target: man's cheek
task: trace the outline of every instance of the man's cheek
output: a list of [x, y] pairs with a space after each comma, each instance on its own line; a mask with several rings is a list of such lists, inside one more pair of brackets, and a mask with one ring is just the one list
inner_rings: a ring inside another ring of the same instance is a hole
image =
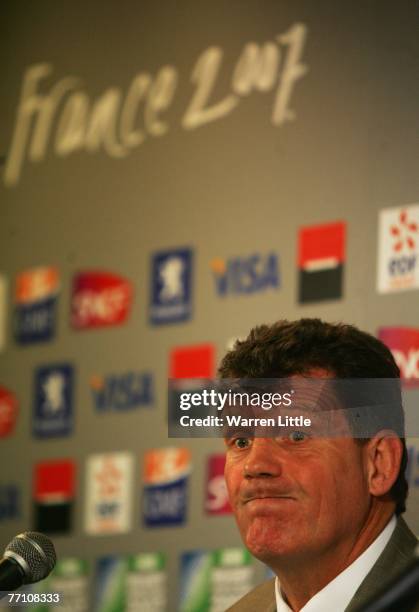
[[227, 486], [228, 495], [230, 503], [234, 511], [236, 512], [238, 511], [240, 507], [239, 502], [239, 493], [237, 489], [234, 489], [230, 488], [230, 490]]
[[230, 481], [230, 482], [226, 481], [228, 497], [231, 505], [236, 516], [242, 509], [243, 511], [243, 506], [240, 501], [240, 486]]
[[236, 491], [240, 484], [235, 473], [233, 469], [229, 467], [226, 462], [226, 467], [224, 472], [224, 476], [226, 484], [228, 494], [231, 500], [233, 498]]
[[252, 522], [248, 515], [246, 511], [246, 506], [240, 505], [242, 506], [234, 507], [234, 512], [236, 523], [239, 529], [241, 536], [245, 542], [248, 537]]

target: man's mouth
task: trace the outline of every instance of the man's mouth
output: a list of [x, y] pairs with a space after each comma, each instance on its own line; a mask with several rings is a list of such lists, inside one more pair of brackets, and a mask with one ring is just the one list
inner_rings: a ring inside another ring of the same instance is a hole
[[274, 500], [278, 501], [283, 500], [290, 500], [294, 499], [294, 498], [290, 496], [280, 495], [266, 494], [262, 494], [258, 495], [255, 495], [250, 497], [246, 497], [243, 501], [243, 505], [253, 501], [260, 500], [268, 500], [266, 501]]

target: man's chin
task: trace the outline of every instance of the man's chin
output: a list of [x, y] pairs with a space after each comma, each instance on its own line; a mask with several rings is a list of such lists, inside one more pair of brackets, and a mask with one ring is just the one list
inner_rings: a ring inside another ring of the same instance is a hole
[[275, 544], [269, 541], [265, 542], [258, 540], [257, 541], [248, 539], [246, 542], [246, 546], [253, 556], [263, 562], [269, 564], [268, 562], [274, 560], [279, 560], [280, 558], [284, 558], [293, 553], [294, 550], [292, 546], [286, 546]]
[[299, 553], [298, 552], [300, 542], [301, 545], [301, 534], [298, 538], [290, 529], [279, 529], [277, 524], [274, 528], [271, 521], [261, 520], [255, 520], [244, 535], [244, 541], [246, 546], [255, 557], [264, 562]]

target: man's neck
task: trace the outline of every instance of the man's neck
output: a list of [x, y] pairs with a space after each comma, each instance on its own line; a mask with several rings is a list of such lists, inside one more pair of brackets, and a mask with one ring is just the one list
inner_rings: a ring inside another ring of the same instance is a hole
[[271, 566], [280, 581], [282, 595], [294, 612], [299, 611], [308, 601], [355, 561], [374, 541], [383, 530], [394, 512], [390, 511], [383, 514], [370, 516], [355, 539], [344, 540], [338, 545], [320, 555], [296, 559], [292, 562], [281, 563], [276, 567]]

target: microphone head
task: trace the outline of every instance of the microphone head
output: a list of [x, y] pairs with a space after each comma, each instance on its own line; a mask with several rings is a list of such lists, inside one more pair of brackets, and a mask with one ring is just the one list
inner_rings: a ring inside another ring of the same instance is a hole
[[29, 531], [15, 536], [5, 549], [4, 556], [13, 560], [19, 565], [23, 572], [24, 576], [24, 584], [28, 584], [37, 582], [47, 577], [54, 567], [56, 563], [56, 554], [54, 546], [52, 542], [48, 537], [41, 533]]

